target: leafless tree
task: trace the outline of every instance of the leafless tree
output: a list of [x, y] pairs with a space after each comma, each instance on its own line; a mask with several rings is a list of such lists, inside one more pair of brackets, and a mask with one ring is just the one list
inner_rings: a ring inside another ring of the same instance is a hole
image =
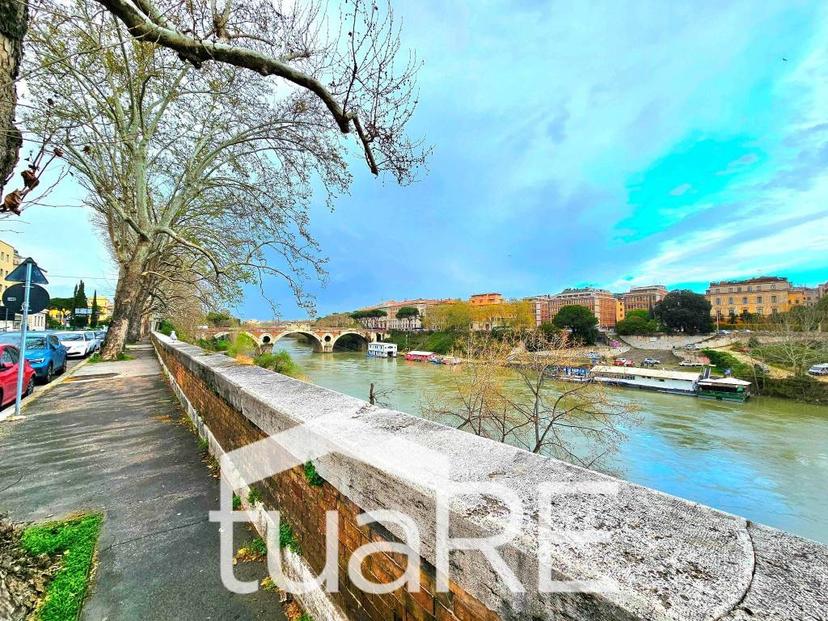
[[171, 48], [196, 68], [212, 62], [224, 63], [256, 72], [264, 76], [274, 76], [310, 93], [323, 103], [331, 120], [343, 134], [356, 133], [372, 173], [389, 170], [402, 182], [409, 179], [413, 169], [422, 162], [422, 153], [406, 138], [404, 129], [417, 103], [413, 85], [418, 63], [412, 55], [407, 62], [401, 62], [399, 30], [389, 3], [381, 4], [376, 0], [344, 0], [338, 13], [328, 14], [318, 0], [249, 0], [242, 2], [209, 0], [96, 0], [124, 23], [134, 37]]
[[511, 339], [496, 339], [486, 335], [475, 335], [467, 348], [471, 359], [462, 372], [457, 374], [453, 394], [431, 395], [424, 407], [425, 414], [432, 418], [457, 421], [457, 427], [488, 438], [522, 447], [532, 452], [549, 455], [586, 467], [606, 466], [601, 461], [616, 450], [624, 438], [624, 426], [636, 422], [635, 407], [630, 403], [613, 396], [599, 384], [586, 377], [579, 381], [562, 381], [563, 368], [584, 366], [563, 340], [545, 338], [541, 334], [523, 333], [519, 341]]
[[[87, 192], [86, 203], [95, 213], [119, 267], [111, 326], [102, 353], [105, 358], [114, 357], [123, 347], [130, 318], [146, 306], [148, 297], [163, 295], [162, 283], [177, 287], [188, 284], [193, 295], [205, 293], [225, 299], [238, 292], [240, 284], [260, 282], [269, 275], [284, 278], [302, 304], [310, 305], [302, 286], [309, 273], [324, 275], [324, 261], [309, 230], [308, 208], [315, 184], [321, 186], [330, 200], [350, 182], [341, 145], [326, 128], [326, 113], [318, 100], [302, 91], [277, 98], [268, 84], [252, 73], [221, 64], [196, 70], [163, 47], [129, 38], [106, 11], [80, 0], [68, 5], [50, 5], [49, 19], [33, 18], [29, 36], [32, 52], [26, 59], [39, 74], [30, 80], [33, 101], [53, 100], [53, 116], [62, 123], [64, 159]], [[26, 125], [40, 131], [40, 115], [30, 115]]]

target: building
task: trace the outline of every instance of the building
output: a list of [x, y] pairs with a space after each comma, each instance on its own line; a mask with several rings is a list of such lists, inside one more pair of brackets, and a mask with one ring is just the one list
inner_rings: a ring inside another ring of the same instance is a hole
[[[422, 319], [427, 315], [429, 308], [443, 304], [451, 303], [455, 301], [450, 299], [430, 299], [419, 298], [399, 301], [390, 300], [377, 305], [366, 307], [359, 310], [382, 310], [387, 314], [383, 317], [371, 318], [369, 327], [384, 330], [394, 330], [409, 331], [422, 329]], [[418, 317], [398, 319], [396, 315], [402, 307], [412, 307], [418, 309]]]
[[742, 280], [711, 282], [704, 297], [711, 303], [711, 316], [721, 319], [748, 313], [766, 316], [776, 313], [782, 313], [797, 305], [804, 304], [806, 297], [803, 292], [795, 290], [787, 278], [779, 277], [766, 276]]
[[661, 285], [650, 285], [650, 286], [631, 287], [630, 291], [622, 295], [625, 314], [632, 310], [642, 310], [651, 311], [655, 305], [665, 297], [668, 292], [665, 286]]
[[815, 305], [820, 300], [819, 287], [814, 287], [796, 286], [791, 289], [791, 293], [789, 297], [791, 307], [800, 306], [800, 305], [811, 306]]
[[20, 257], [15, 248], [6, 242], [0, 240], [0, 296], [10, 285], [15, 284], [4, 280], [21, 261]]
[[469, 304], [472, 306], [481, 306], [497, 304], [503, 304], [505, 301], [501, 293], [482, 293], [480, 294], [474, 294], [469, 297]]
[[597, 318], [599, 328], [606, 329], [614, 327], [619, 319], [624, 317], [624, 305], [622, 301], [615, 297], [608, 290], [593, 288], [583, 288], [579, 289], [566, 289], [560, 293], [553, 295], [538, 296], [532, 299], [534, 305], [536, 326], [552, 320], [562, 307], [572, 305], [579, 305], [587, 307]]

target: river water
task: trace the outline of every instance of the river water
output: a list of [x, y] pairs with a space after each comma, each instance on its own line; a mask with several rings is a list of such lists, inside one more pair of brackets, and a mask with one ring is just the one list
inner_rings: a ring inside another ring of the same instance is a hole
[[[616, 389], [618, 399], [631, 399], [639, 406], [639, 423], [626, 430], [627, 437], [607, 466], [624, 479], [710, 506], [828, 544], [828, 408], [769, 398], [754, 398], [743, 404], [730, 404], [685, 396]], [[313, 353], [309, 345], [290, 339], [282, 339], [275, 348], [287, 350], [302, 369], [308, 381], [367, 401], [370, 382], [391, 393], [383, 399], [393, 408], [420, 417], [424, 397], [454, 390], [453, 374], [462, 372], [461, 368], [406, 361], [402, 359], [373, 359], [360, 352]]]

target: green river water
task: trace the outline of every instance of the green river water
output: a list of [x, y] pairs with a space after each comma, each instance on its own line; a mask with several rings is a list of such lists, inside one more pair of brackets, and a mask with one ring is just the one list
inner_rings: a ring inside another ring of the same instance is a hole
[[[742, 404], [716, 402], [685, 396], [618, 389], [617, 398], [634, 400], [640, 409], [638, 424], [626, 430], [627, 438], [607, 465], [627, 480], [708, 505], [821, 542], [828, 545], [828, 408], [769, 398], [756, 398]], [[275, 349], [289, 351], [311, 382], [367, 401], [370, 382], [391, 392], [386, 398], [392, 408], [420, 417], [423, 397], [454, 390], [453, 374], [463, 369], [396, 359], [373, 359], [360, 352], [313, 353], [309, 345], [290, 339], [280, 340]]]

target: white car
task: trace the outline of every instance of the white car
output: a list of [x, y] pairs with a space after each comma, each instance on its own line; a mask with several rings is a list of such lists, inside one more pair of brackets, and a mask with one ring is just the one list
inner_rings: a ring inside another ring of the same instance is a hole
[[809, 374], [817, 376], [823, 376], [828, 375], [828, 363], [817, 364], [812, 366], [808, 371]]
[[98, 347], [98, 343], [93, 332], [89, 331], [73, 331], [71, 332], [57, 332], [56, 335], [60, 341], [67, 349], [67, 356], [72, 357], [86, 357], [95, 351]]

